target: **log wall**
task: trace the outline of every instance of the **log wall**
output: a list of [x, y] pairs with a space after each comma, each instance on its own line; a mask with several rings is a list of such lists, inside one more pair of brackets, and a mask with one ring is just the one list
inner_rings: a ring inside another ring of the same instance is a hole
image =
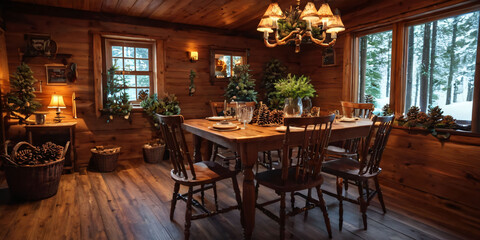
[[[25, 48], [24, 39], [24, 34], [33, 33], [48, 33], [58, 46], [58, 53], [73, 54], [67, 61], [77, 63], [79, 76], [77, 81], [64, 86], [46, 86], [45, 63], [60, 63], [62, 59], [50, 59], [42, 57], [29, 58], [25, 59], [34, 72], [36, 78], [43, 82], [43, 92], [37, 94], [44, 107], [48, 105], [50, 96], [55, 92], [64, 96], [67, 107], [62, 113], [71, 119], [71, 96], [74, 91], [77, 97], [77, 146], [78, 160], [81, 167], [87, 166], [90, 156], [89, 149], [95, 145], [115, 144], [123, 147], [121, 159], [141, 158], [141, 144], [150, 140], [155, 133], [151, 128], [148, 120], [142, 110], [133, 113], [131, 122], [121, 119], [115, 119], [110, 123], [106, 123], [106, 118], [96, 118], [95, 113], [95, 102], [93, 73], [92, 40], [92, 32], [105, 32], [131, 34], [163, 39], [165, 43], [165, 79], [164, 88], [166, 92], [176, 94], [179, 100], [183, 115], [187, 118], [196, 118], [205, 117], [210, 115], [209, 100], [222, 101], [227, 81], [216, 82], [212, 87], [209, 78], [209, 50], [211, 46], [230, 48], [250, 48], [249, 62], [258, 87], [260, 83], [262, 70], [265, 63], [272, 58], [278, 58], [287, 64], [292, 71], [298, 71], [298, 64], [296, 56], [291, 56], [278, 48], [272, 49], [264, 47], [260, 34], [257, 39], [229, 36], [203, 31], [183, 31], [167, 28], [150, 27], [111, 22], [76, 19], [26, 14], [20, 12], [10, 11], [4, 16], [7, 25], [6, 40], [9, 68], [12, 73], [20, 63], [18, 51]], [[194, 96], [188, 96], [189, 78], [190, 70], [194, 70], [197, 74], [195, 81], [196, 91]], [[187, 57], [187, 51], [199, 51], [199, 62], [191, 63]], [[55, 115], [51, 109], [46, 121], [51, 120]]]

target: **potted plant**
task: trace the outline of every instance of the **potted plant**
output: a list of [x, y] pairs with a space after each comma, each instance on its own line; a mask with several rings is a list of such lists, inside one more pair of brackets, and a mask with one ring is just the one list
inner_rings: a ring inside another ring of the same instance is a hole
[[[148, 95], [148, 92], [141, 91], [139, 94], [139, 98], [142, 100], [140, 104], [150, 118], [150, 121], [157, 132], [159, 131], [158, 120], [154, 114], [171, 115], [177, 115], [181, 113], [181, 109], [177, 97], [173, 94], [167, 95], [163, 98], [159, 99], [157, 94]], [[155, 163], [159, 160], [164, 158], [165, 149], [165, 145], [164, 140], [160, 138], [162, 136], [157, 136], [160, 137], [151, 142], [146, 143], [143, 147], [144, 160], [149, 163]]]
[[106, 96], [106, 99], [102, 113], [109, 116], [107, 122], [112, 121], [114, 116], [120, 116], [126, 119], [130, 119], [130, 114], [132, 107], [129, 101], [129, 96], [126, 90], [126, 81], [124, 77], [121, 77], [114, 73], [118, 70], [116, 66], [112, 66], [108, 71], [107, 76], [106, 86], [104, 92]]
[[13, 118], [19, 119], [19, 123], [27, 123], [27, 119], [42, 105], [40, 103], [34, 100], [36, 96], [33, 92], [34, 92], [34, 83], [38, 81], [38, 80], [34, 78], [33, 73], [28, 65], [24, 63], [17, 67], [17, 71], [11, 76], [10, 81], [10, 87], [11, 91], [6, 95], [6, 108], [10, 113]]
[[38, 147], [25, 142], [20, 142], [14, 146], [10, 155], [7, 154], [7, 142], [5, 145], [5, 155], [2, 156], [5, 164], [5, 175], [10, 191], [15, 198], [26, 200], [36, 200], [51, 197], [57, 193], [58, 187], [64, 164], [65, 156], [69, 146], [69, 141], [64, 147], [48, 142]]
[[234, 75], [230, 79], [226, 89], [225, 97], [230, 101], [234, 100], [238, 102], [256, 102], [257, 94], [255, 90], [255, 80], [251, 78], [250, 70], [249, 69], [249, 65], [236, 65], [234, 68]]
[[303, 108], [302, 105], [302, 99], [307, 98], [311, 98], [315, 96], [316, 91], [313, 86], [310, 82], [310, 78], [306, 76], [302, 76], [298, 77], [289, 73], [286, 78], [282, 78], [275, 84], [275, 88], [279, 96], [283, 97], [285, 100], [284, 113], [286, 117], [290, 117], [301, 116]]

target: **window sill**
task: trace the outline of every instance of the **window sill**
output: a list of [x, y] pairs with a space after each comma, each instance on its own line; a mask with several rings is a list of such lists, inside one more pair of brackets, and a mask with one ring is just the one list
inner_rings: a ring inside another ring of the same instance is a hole
[[[438, 133], [454, 135], [472, 137], [479, 137], [480, 139], [480, 133], [477, 133], [469, 131], [451, 129], [441, 128], [435, 128], [435, 131]], [[419, 127], [411, 127], [397, 126], [393, 126], [394, 129], [400, 129], [408, 131], [408, 133], [423, 133], [421, 134], [427, 135], [431, 133], [431, 131], [427, 129]]]

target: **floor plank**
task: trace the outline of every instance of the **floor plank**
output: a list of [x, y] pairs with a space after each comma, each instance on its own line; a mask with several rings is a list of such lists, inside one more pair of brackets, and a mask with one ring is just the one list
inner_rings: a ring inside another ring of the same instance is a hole
[[[170, 221], [169, 216], [173, 185], [170, 175], [170, 166], [168, 161], [155, 164], [147, 164], [140, 160], [121, 161], [115, 172], [107, 173], [89, 172], [85, 175], [73, 174], [63, 175], [57, 195], [40, 201], [22, 202], [11, 198], [6, 183], [0, 181], [0, 239], [183, 239], [185, 203], [178, 200], [174, 221]], [[364, 230], [358, 206], [348, 202], [344, 202], [344, 223], [342, 232], [338, 227], [338, 203], [336, 199], [323, 194], [326, 201], [334, 239], [454, 239], [459, 237], [455, 234], [403, 213], [389, 208], [387, 201], [387, 214], [383, 214], [377, 200], [373, 200], [367, 211], [368, 221], [368, 230]], [[240, 221], [240, 212], [237, 210], [205, 219], [192, 221], [191, 233], [192, 239], [243, 239]], [[286, 238], [291, 239], [329, 239], [321, 210], [317, 208], [310, 211], [306, 220], [303, 214], [288, 218], [286, 225]], [[279, 225], [259, 211], [256, 211], [256, 223], [253, 239], [279, 239]], [[236, 204], [230, 179], [218, 183], [217, 188], [220, 208]], [[273, 191], [264, 187], [260, 187], [259, 201], [267, 201], [277, 197]], [[322, 188], [333, 192], [335, 179], [327, 176]], [[207, 207], [214, 208], [213, 194], [211, 190], [205, 192]], [[305, 202], [297, 197], [296, 206], [302, 206]], [[279, 204], [270, 207], [273, 212], [278, 213]], [[355, 197], [355, 189], [350, 189], [348, 193]], [[290, 196], [287, 196], [287, 211], [290, 206]], [[237, 181], [242, 184], [241, 173]], [[184, 193], [187, 188], [180, 188]]]

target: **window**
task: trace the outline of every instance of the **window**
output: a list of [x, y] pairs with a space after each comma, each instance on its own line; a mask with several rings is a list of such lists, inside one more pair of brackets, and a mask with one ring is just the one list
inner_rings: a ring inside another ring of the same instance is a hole
[[454, 16], [416, 25], [409, 26], [406, 31], [408, 35], [408, 46], [405, 91], [405, 113], [412, 106], [418, 106], [422, 112], [428, 112], [428, 106], [440, 106], [446, 115], [451, 115], [458, 120], [472, 120], [472, 104], [474, 88], [474, 82], [479, 23], [479, 11], [469, 13]]
[[221, 80], [219, 79], [228, 80], [231, 76], [235, 75], [234, 68], [237, 65], [241, 65], [249, 63], [247, 58], [248, 54], [248, 50], [237, 50], [215, 49], [211, 49], [211, 60], [210, 58], [211, 64], [211, 80], [213, 85], [215, 80]]
[[375, 106], [376, 112], [380, 112], [384, 105], [389, 103], [390, 96], [391, 68], [392, 38], [392, 31], [387, 31], [365, 35], [357, 38], [358, 46], [357, 44], [358, 70], [357, 80], [358, 84], [357, 93], [357, 101], [362, 103], [365, 102], [372, 102]]
[[128, 94], [130, 102], [138, 103], [138, 95], [141, 90], [147, 91], [150, 93], [154, 92], [153, 89], [153, 65], [154, 67], [153, 58], [153, 42], [132, 41], [128, 41], [109, 39], [105, 39], [105, 60], [106, 70], [110, 69], [114, 65], [117, 69], [116, 74], [125, 79], [126, 85], [125, 89]]

